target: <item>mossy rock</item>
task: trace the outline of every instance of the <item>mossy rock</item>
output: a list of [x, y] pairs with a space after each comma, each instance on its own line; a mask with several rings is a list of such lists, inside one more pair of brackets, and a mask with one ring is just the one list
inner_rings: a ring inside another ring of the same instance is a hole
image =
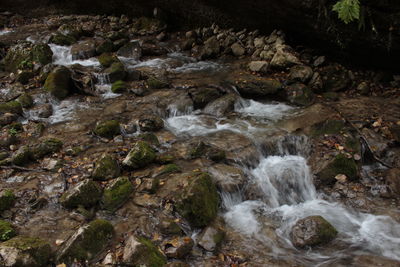
[[133, 147], [129, 153], [126, 157], [123, 162], [124, 165], [130, 168], [135, 169], [139, 168], [144, 167], [153, 162], [156, 158], [156, 154], [155, 152], [147, 142], [141, 141], [137, 141], [133, 146]]
[[113, 157], [109, 155], [106, 155], [96, 161], [95, 166], [95, 168], [91, 177], [95, 180], [105, 181], [106, 180], [112, 179], [119, 176], [120, 174], [120, 167], [117, 160]]
[[114, 55], [110, 53], [102, 53], [98, 58], [99, 62], [102, 66], [106, 68], [110, 67], [113, 63], [120, 63], [120, 60]]
[[108, 120], [110, 121], [105, 121], [100, 123], [95, 127], [94, 132], [97, 135], [102, 137], [111, 139], [112, 138], [115, 136], [120, 134], [121, 133], [120, 126], [119, 122], [115, 120]]
[[128, 177], [119, 177], [108, 186], [104, 191], [102, 201], [102, 205], [103, 209], [108, 210], [106, 211], [112, 212], [116, 211], [124, 202], [128, 200], [134, 189], [133, 186]]
[[111, 91], [114, 93], [122, 93], [127, 90], [128, 86], [126, 82], [120, 80], [115, 82], [112, 85]]
[[11, 160], [13, 164], [19, 166], [23, 166], [29, 163], [34, 159], [32, 151], [29, 147], [25, 146], [21, 147], [13, 154], [13, 155]]
[[152, 145], [157, 146], [161, 145], [160, 144], [160, 143], [157, 136], [154, 133], [148, 132], [144, 133], [143, 133], [138, 136], [139, 139], [147, 142]]
[[56, 68], [48, 75], [44, 85], [44, 89], [48, 92], [50, 93], [59, 100], [63, 100], [64, 99], [72, 92], [71, 71], [67, 68], [63, 66], [60, 66]]
[[16, 232], [11, 223], [8, 222], [3, 220], [0, 220], [0, 240], [1, 242], [6, 241], [12, 238], [12, 237], [16, 236]]
[[9, 101], [11, 102], [1, 103], [0, 104], [0, 112], [5, 113], [11, 113], [21, 115], [23, 112], [22, 106], [20, 102], [16, 101]]
[[166, 81], [160, 78], [153, 77], [149, 77], [147, 80], [147, 84], [150, 89], [160, 89], [169, 87], [169, 83]]
[[158, 176], [159, 176], [172, 173], [177, 173], [181, 172], [181, 168], [178, 165], [174, 164], [170, 164], [163, 166], [159, 173], [158, 172]]
[[11, 208], [12, 207], [14, 203], [16, 198], [12, 190], [6, 190], [2, 192], [0, 196], [0, 213]]
[[217, 99], [221, 96], [221, 94], [217, 89], [213, 88], [209, 88], [205, 87], [206, 88], [200, 88], [192, 89], [190, 90], [190, 94], [194, 104], [194, 109], [199, 109], [203, 108], [209, 103]]
[[191, 225], [195, 227], [203, 227], [208, 225], [216, 216], [218, 211], [219, 199], [216, 187], [213, 183], [209, 174], [204, 172], [193, 172], [184, 176], [188, 181], [188, 187], [184, 188], [176, 203], [176, 207], [181, 216], [188, 220]]
[[361, 154], [361, 145], [360, 141], [356, 138], [352, 137], [347, 137], [345, 141], [345, 146], [346, 150], [353, 153], [353, 154], [356, 153]]
[[118, 62], [113, 62], [110, 67], [109, 67], [103, 72], [106, 74], [107, 74], [109, 79], [111, 83], [113, 83], [119, 80], [123, 80], [126, 78], [127, 74], [127, 73], [123, 64], [124, 63]]
[[317, 125], [313, 126], [312, 134], [316, 136], [327, 134], [338, 134], [343, 130], [345, 126], [345, 122], [341, 120], [328, 120], [324, 122]]
[[20, 103], [23, 108], [31, 108], [33, 106], [34, 102], [32, 96], [29, 94], [24, 94], [19, 97], [18, 97], [17, 101]]
[[115, 231], [111, 223], [105, 220], [97, 219], [80, 228], [63, 246], [59, 252], [57, 259], [57, 262], [70, 264], [74, 262], [74, 260], [83, 261], [90, 260], [94, 258], [102, 252], [107, 246], [114, 235]]
[[77, 42], [76, 38], [75, 38], [72, 36], [66, 35], [59, 33], [58, 33], [54, 35], [50, 38], [50, 43], [52, 43], [63, 46], [69, 46]]
[[173, 155], [169, 154], [162, 154], [157, 156], [156, 161], [161, 164], [166, 164], [173, 163], [175, 159], [175, 157]]
[[204, 157], [207, 151], [207, 147], [205, 143], [201, 141], [193, 146], [192, 147], [189, 151], [189, 158], [193, 159], [202, 157], [203, 155]]
[[31, 58], [34, 63], [39, 63], [43, 66], [48, 64], [52, 62], [53, 53], [50, 47], [46, 44], [38, 44], [34, 45], [31, 51]]
[[359, 173], [357, 164], [353, 158], [348, 158], [343, 154], [338, 154], [333, 161], [328, 164], [324, 169], [317, 174], [319, 179], [322, 184], [327, 185], [333, 184], [336, 181], [335, 176], [339, 174], [344, 174], [350, 180], [355, 180], [359, 177]]
[[57, 152], [61, 150], [63, 143], [62, 141], [55, 138], [49, 138], [32, 147], [32, 149], [33, 155], [35, 159], [39, 159], [43, 158], [43, 157]]
[[24, 85], [28, 83], [30, 79], [32, 79], [34, 76], [33, 72], [29, 71], [23, 71], [17, 75], [16, 80], [18, 82]]
[[314, 102], [315, 96], [311, 89], [303, 84], [299, 83], [295, 83], [287, 87], [286, 90], [287, 100], [291, 103], [300, 106], [308, 106], [312, 104]]
[[132, 236], [127, 239], [123, 255], [123, 262], [129, 266], [137, 266], [160, 267], [164, 266], [167, 262], [166, 258], [159, 250], [149, 239], [142, 237], [136, 238]]
[[112, 52], [116, 50], [114, 45], [112, 41], [110, 40], [105, 40], [99, 44], [96, 48], [96, 52], [99, 54], [108, 53]]
[[11, 239], [0, 244], [0, 258], [4, 258], [2, 260], [8, 264], [6, 266], [33, 267], [38, 267], [49, 266], [49, 262], [52, 256], [51, 247], [48, 243], [36, 237], [17, 236]]
[[60, 202], [64, 207], [69, 208], [75, 208], [79, 206], [88, 207], [94, 206], [98, 203], [102, 196], [103, 191], [101, 187], [95, 182], [91, 180], [86, 179], [64, 193], [60, 198]]

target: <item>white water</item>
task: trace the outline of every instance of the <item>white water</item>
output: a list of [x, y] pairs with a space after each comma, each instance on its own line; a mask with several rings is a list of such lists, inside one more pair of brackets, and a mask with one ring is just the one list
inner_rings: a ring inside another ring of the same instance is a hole
[[53, 64], [57, 65], [68, 66], [76, 64], [79, 64], [83, 66], [90, 67], [99, 67], [100, 65], [99, 60], [98, 62], [97, 58], [93, 58], [82, 60], [73, 60], [72, 57], [71, 50], [71, 46], [62, 46], [53, 44], [49, 44], [50, 47], [53, 53]]
[[3, 29], [5, 30], [0, 30], [0, 36], [8, 34], [12, 32], [11, 30]]

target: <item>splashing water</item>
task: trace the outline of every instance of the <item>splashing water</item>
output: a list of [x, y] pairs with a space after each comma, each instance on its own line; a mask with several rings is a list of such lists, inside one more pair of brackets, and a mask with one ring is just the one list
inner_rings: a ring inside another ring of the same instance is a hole
[[90, 67], [99, 67], [100, 65], [99, 60], [98, 62], [97, 58], [92, 58], [84, 60], [73, 60], [72, 57], [71, 50], [71, 46], [62, 46], [53, 44], [49, 44], [50, 47], [53, 53], [53, 63], [56, 65], [69, 66], [75, 64], [79, 64], [83, 66]]

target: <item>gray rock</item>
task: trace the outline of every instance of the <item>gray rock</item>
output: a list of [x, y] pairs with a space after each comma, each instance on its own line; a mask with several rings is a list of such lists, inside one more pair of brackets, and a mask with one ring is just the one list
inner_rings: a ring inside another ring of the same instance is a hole
[[234, 43], [231, 47], [233, 55], [237, 56], [241, 56], [245, 54], [246, 50], [239, 43]]
[[123, 263], [135, 266], [152, 266], [159, 267], [163, 266], [166, 262], [165, 256], [160, 253], [157, 248], [150, 240], [143, 238], [137, 238], [132, 235], [125, 242], [125, 248], [124, 246], [122, 261]]
[[74, 208], [80, 206], [86, 207], [90, 207], [96, 204], [101, 199], [102, 193], [102, 189], [97, 183], [92, 181], [93, 180], [86, 179], [64, 193], [60, 199], [60, 203], [67, 208]]
[[254, 41], [254, 45], [256, 48], [260, 48], [264, 47], [265, 43], [264, 41], [264, 37], [258, 37], [260, 38], [255, 38]]
[[303, 84], [299, 83], [295, 83], [285, 88], [286, 96], [288, 101], [293, 104], [301, 106], [306, 106], [311, 105], [314, 101], [315, 96], [311, 89]]
[[231, 192], [229, 193], [237, 192], [241, 186], [245, 184], [246, 178], [244, 172], [240, 169], [236, 167], [224, 164], [215, 164], [208, 169], [214, 182], [219, 189], [225, 192]]
[[218, 229], [216, 229], [212, 227], [207, 227], [202, 233], [198, 243], [201, 247], [208, 251], [213, 252], [215, 251], [223, 240], [225, 233]]
[[220, 52], [220, 44], [216, 37], [214, 36], [205, 41], [204, 44], [204, 48], [203, 46], [200, 56], [201, 60], [202, 59], [214, 58], [218, 56]]
[[275, 53], [273, 51], [269, 50], [263, 50], [265, 51], [261, 51], [260, 56], [261, 59], [271, 61], [274, 56]]
[[270, 63], [272, 67], [280, 69], [286, 68], [297, 64], [301, 64], [300, 60], [297, 57], [289, 46], [283, 45], [279, 45], [275, 48], [277, 48], [277, 50], [272, 59]]
[[71, 48], [72, 59], [75, 60], [83, 59], [87, 59], [95, 56], [96, 54], [96, 45], [97, 47], [95, 40], [91, 39], [89, 40], [83, 41], [73, 45]]
[[142, 50], [140, 45], [139, 42], [135, 41], [136, 42], [130, 42], [126, 44], [117, 51], [117, 55], [120, 56], [130, 58], [134, 60], [138, 60], [141, 58], [142, 54]]
[[267, 61], [253, 61], [249, 63], [249, 69], [254, 72], [267, 73], [269, 65]]
[[227, 94], [207, 104], [203, 111], [203, 113], [213, 115], [217, 117], [221, 117], [234, 110], [234, 105], [236, 101], [238, 98], [238, 96], [234, 94]]
[[92, 174], [93, 179], [96, 180], [107, 180], [112, 179], [119, 176], [120, 174], [120, 168], [117, 160], [111, 156], [109, 155], [103, 155], [100, 159], [96, 161], [94, 170]]
[[290, 80], [298, 81], [299, 82], [306, 83], [311, 79], [313, 75], [313, 71], [311, 67], [303, 65], [295, 65], [297, 66], [293, 66], [290, 70], [289, 77]]

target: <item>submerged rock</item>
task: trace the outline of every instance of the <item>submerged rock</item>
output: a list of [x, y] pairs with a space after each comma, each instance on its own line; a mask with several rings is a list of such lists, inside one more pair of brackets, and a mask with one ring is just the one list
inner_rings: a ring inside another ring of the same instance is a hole
[[130, 236], [125, 242], [125, 247], [123, 251], [123, 255], [122, 259], [123, 263], [134, 266], [142, 266], [161, 267], [166, 264], [166, 259], [164, 255], [160, 253], [157, 247], [149, 240], [145, 238], [137, 238], [134, 236]]
[[144, 167], [153, 162], [156, 158], [156, 154], [155, 152], [147, 142], [141, 141], [137, 141], [133, 146], [133, 147], [129, 153], [126, 157], [123, 162], [124, 165], [130, 168], [135, 169], [139, 168]]
[[44, 85], [44, 89], [50, 93], [59, 100], [63, 100], [65, 98], [72, 92], [72, 88], [71, 71], [67, 68], [63, 66], [60, 66], [56, 68], [48, 75]]
[[18, 236], [0, 244], [0, 265], [5, 266], [32, 267], [37, 267], [48, 266], [52, 254], [50, 245], [44, 241], [36, 237], [32, 237]]
[[105, 188], [102, 200], [102, 207], [106, 210], [112, 212], [116, 211], [130, 196], [134, 189], [133, 186], [128, 177], [120, 177], [111, 182], [112, 183]]
[[188, 92], [193, 101], [194, 107], [196, 109], [203, 108], [210, 102], [216, 99], [221, 96], [221, 94], [217, 89], [213, 88], [204, 87], [202, 88], [198, 88], [192, 89]]
[[112, 179], [119, 176], [120, 174], [120, 168], [117, 160], [113, 157], [109, 155], [104, 155], [103, 157], [96, 161], [95, 166], [95, 168], [92, 174], [92, 178], [95, 180], [100, 180], [102, 181]]
[[90, 260], [94, 258], [104, 250], [109, 243], [114, 234], [114, 229], [111, 223], [105, 220], [97, 219], [78, 229], [69, 239], [63, 246], [60, 250], [58, 254], [57, 261], [60, 263], [73, 263], [75, 260], [82, 261]]
[[296, 222], [292, 229], [291, 235], [292, 243], [297, 247], [303, 248], [310, 246], [314, 246], [327, 243], [334, 239], [338, 233], [336, 229], [327, 221], [323, 217], [319, 216], [310, 216]]
[[86, 179], [64, 193], [60, 198], [60, 202], [64, 207], [69, 208], [75, 208], [79, 206], [90, 207], [98, 203], [102, 196], [103, 189], [95, 182], [91, 180]]

